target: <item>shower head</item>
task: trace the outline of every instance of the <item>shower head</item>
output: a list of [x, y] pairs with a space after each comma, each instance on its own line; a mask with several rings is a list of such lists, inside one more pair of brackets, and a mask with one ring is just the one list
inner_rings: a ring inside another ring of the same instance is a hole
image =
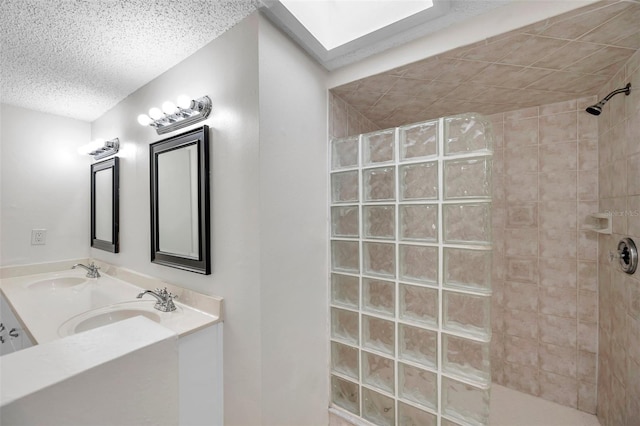
[[604, 102], [600, 102], [597, 104], [593, 105], [586, 108], [586, 112], [596, 116], [600, 115], [602, 111], [602, 107], [604, 104]]
[[586, 108], [586, 112], [596, 116], [600, 115], [602, 111], [602, 107], [615, 95], [621, 93], [625, 93], [625, 95], [629, 95], [631, 90], [631, 83], [628, 83], [624, 88], [618, 89], [611, 92], [606, 97], [596, 104]]

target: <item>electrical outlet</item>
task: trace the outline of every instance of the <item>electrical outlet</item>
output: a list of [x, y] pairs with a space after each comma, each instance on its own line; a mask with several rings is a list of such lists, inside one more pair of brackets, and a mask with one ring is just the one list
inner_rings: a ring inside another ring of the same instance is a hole
[[46, 243], [46, 229], [32, 229], [31, 236], [31, 245], [45, 245]]

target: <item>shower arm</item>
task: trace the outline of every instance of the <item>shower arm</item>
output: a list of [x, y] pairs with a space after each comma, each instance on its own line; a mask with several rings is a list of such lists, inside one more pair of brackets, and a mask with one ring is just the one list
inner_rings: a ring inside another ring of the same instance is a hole
[[603, 104], [607, 102], [614, 96], [620, 93], [625, 93], [626, 95], [630, 95], [630, 91], [631, 83], [629, 83], [623, 88], [621, 88], [613, 91], [600, 101], [599, 100], [598, 104]]

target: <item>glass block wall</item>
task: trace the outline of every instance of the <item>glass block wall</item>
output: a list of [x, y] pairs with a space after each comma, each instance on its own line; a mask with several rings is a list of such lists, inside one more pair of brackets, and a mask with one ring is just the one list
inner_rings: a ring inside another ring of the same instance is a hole
[[491, 274], [491, 179], [492, 139], [489, 122], [477, 114], [465, 114], [331, 141], [331, 301], [331, 404], [379, 426], [487, 425], [489, 414], [490, 367], [489, 363]]

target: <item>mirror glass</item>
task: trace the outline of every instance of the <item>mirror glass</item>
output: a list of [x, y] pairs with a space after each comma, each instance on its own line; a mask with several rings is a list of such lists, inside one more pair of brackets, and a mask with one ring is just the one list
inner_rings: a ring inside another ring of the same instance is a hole
[[95, 209], [95, 220], [96, 226], [95, 233], [95, 237], [100, 240], [113, 241], [113, 230], [112, 226], [113, 220], [113, 188], [112, 184], [113, 176], [113, 169], [109, 168], [96, 172], [95, 177], [96, 204]]
[[161, 153], [157, 158], [158, 164], [158, 242], [160, 251], [183, 256], [192, 259], [198, 259], [198, 186], [197, 175], [198, 171], [197, 156], [197, 147], [195, 144], [178, 149]]
[[204, 127], [152, 144], [150, 148], [151, 193], [151, 262], [204, 274], [210, 274], [209, 190], [208, 126]]
[[91, 165], [91, 247], [116, 253], [119, 252], [119, 240], [118, 236], [119, 222], [119, 158], [116, 157], [97, 163]]

